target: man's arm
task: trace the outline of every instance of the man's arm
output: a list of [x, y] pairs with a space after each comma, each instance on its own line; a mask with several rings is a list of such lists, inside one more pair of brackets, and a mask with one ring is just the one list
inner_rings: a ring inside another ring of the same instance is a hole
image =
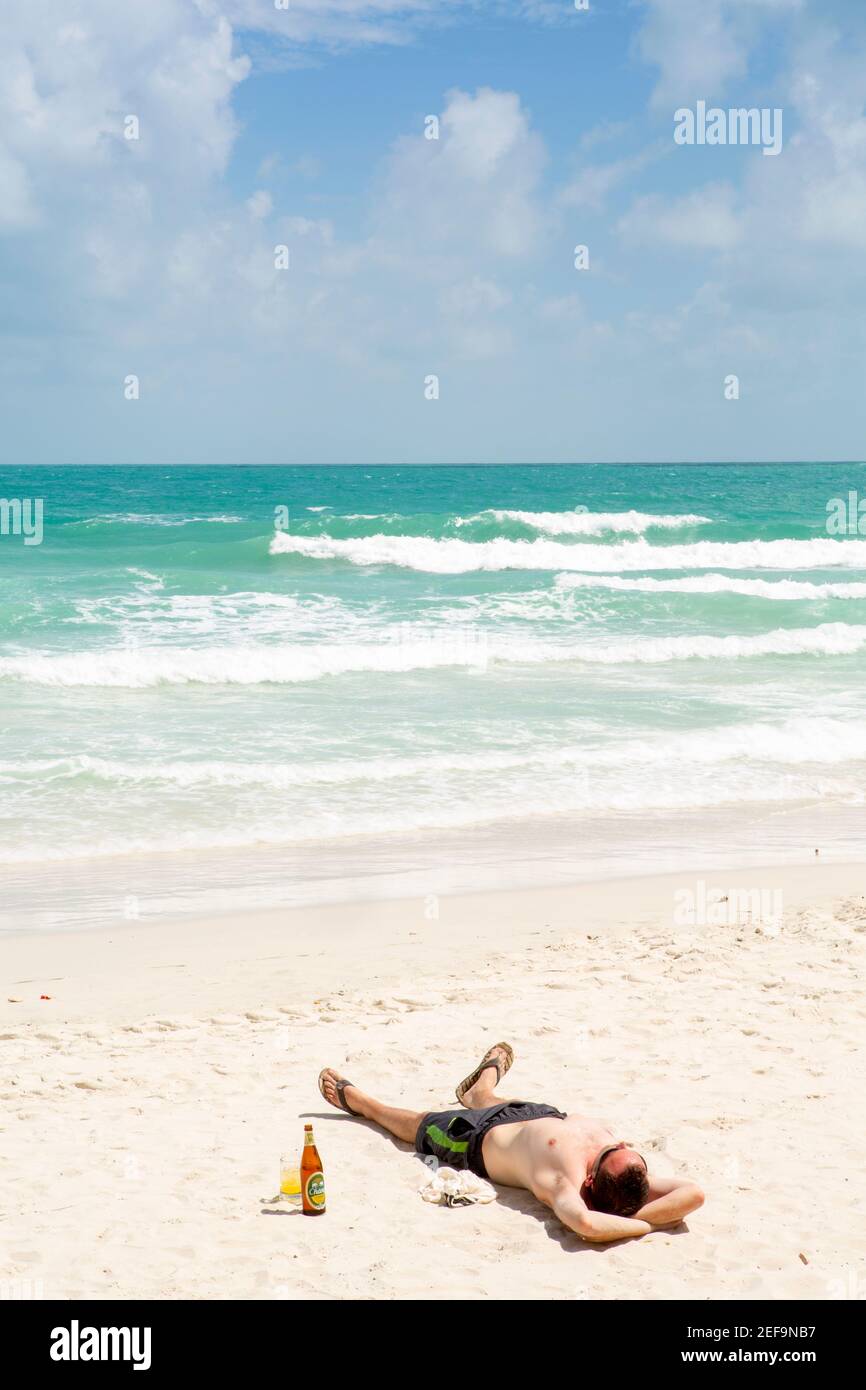
[[572, 1183], [558, 1183], [547, 1199], [560, 1221], [586, 1241], [600, 1243], [645, 1235], [652, 1230], [652, 1223], [637, 1216], [628, 1218], [589, 1209], [581, 1197], [578, 1189]]
[[685, 1179], [658, 1177], [649, 1177], [649, 1201], [642, 1206], [635, 1215], [636, 1219], [649, 1223], [652, 1229], [677, 1224], [704, 1203], [704, 1194], [696, 1184]]

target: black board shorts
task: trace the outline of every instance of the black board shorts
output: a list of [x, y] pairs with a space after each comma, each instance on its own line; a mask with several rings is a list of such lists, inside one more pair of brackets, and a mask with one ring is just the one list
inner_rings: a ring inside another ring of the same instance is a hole
[[467, 1169], [482, 1178], [489, 1179], [482, 1156], [482, 1145], [485, 1135], [496, 1126], [543, 1118], [566, 1119], [565, 1115], [553, 1106], [514, 1100], [479, 1109], [456, 1109], [428, 1113], [423, 1116], [416, 1133], [415, 1147], [417, 1152], [435, 1157], [442, 1163], [456, 1169]]

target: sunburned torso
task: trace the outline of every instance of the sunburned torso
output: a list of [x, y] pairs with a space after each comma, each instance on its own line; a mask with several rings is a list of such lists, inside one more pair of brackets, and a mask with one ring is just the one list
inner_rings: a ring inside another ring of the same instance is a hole
[[493, 1182], [528, 1189], [543, 1200], [547, 1200], [551, 1182], [558, 1178], [568, 1178], [579, 1191], [585, 1180], [588, 1161], [605, 1145], [614, 1142], [613, 1133], [602, 1122], [580, 1114], [569, 1114], [566, 1119], [544, 1118], [496, 1126], [483, 1139], [482, 1154], [488, 1174]]

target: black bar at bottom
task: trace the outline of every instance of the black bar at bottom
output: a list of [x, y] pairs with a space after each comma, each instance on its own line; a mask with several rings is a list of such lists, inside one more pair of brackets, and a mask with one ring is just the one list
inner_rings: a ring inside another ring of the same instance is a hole
[[[401, 1301], [398, 1321], [393, 1316], [393, 1305], [375, 1300], [323, 1302], [302, 1299], [261, 1302], [0, 1302], [0, 1337], [7, 1362], [18, 1372], [96, 1377], [103, 1371], [156, 1378], [212, 1371], [223, 1379], [237, 1372], [245, 1381], [264, 1372], [291, 1376], [341, 1360], [356, 1361], [372, 1373], [387, 1368], [390, 1381], [417, 1374], [418, 1359], [436, 1366], [442, 1353], [495, 1352], [497, 1342], [508, 1348], [508, 1365], [519, 1373], [522, 1343], [537, 1376], [572, 1357], [575, 1371], [612, 1372], [747, 1366], [812, 1368], [826, 1374], [841, 1370], [856, 1352], [863, 1312], [860, 1302], [609, 1302], [533, 1300], [530, 1293], [517, 1323], [500, 1321], [494, 1301], [479, 1301], [453, 1319], [445, 1298], [417, 1305]], [[501, 1378], [503, 1363], [496, 1357], [485, 1364]], [[420, 1321], [411, 1343], [406, 1339], [416, 1315]]]

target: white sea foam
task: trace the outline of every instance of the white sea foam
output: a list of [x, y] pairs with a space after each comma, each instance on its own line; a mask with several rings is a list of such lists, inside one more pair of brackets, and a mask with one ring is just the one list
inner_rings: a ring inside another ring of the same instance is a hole
[[128, 567], [128, 573], [139, 579], [144, 580], [146, 586], [162, 590], [165, 586], [165, 580], [160, 576], [149, 571], [133, 567]]
[[430, 573], [465, 573], [475, 571], [526, 570], [588, 571], [593, 573], [690, 569], [810, 569], [841, 566], [866, 569], [866, 541], [826, 539], [725, 542], [703, 542], [653, 546], [643, 538], [611, 545], [564, 544], [549, 540], [518, 541], [501, 538], [485, 542], [378, 534], [363, 538], [304, 537], [276, 531], [270, 543], [270, 554], [295, 554], [313, 559], [339, 559], [361, 566], [392, 565]]
[[612, 590], [657, 593], [709, 594], [728, 593], [777, 601], [789, 601], [866, 598], [866, 582], [836, 582], [820, 583], [796, 580], [784, 580], [740, 579], [721, 574], [708, 574], [677, 579], [659, 580], [652, 578], [626, 578], [607, 576], [593, 576], [569, 573], [556, 577], [557, 588], [571, 589], [600, 587]]
[[767, 633], [746, 635], [687, 634], [662, 637], [629, 639], [593, 648], [577, 650], [576, 659], [605, 664], [658, 663], [686, 659], [727, 660], [772, 655], [850, 655], [862, 650], [866, 642], [866, 626], [841, 623], [826, 623], [813, 628], [779, 629]]
[[507, 589], [489, 594], [471, 594], [438, 608], [435, 614], [440, 621], [471, 622], [506, 620], [537, 623], [541, 621], [560, 623], [565, 619], [573, 621], [573, 596], [600, 590], [629, 595], [709, 595], [726, 594], [779, 602], [866, 599], [866, 583], [860, 581], [823, 583], [800, 580], [772, 579], [746, 579], [723, 574], [712, 574], [665, 579], [577, 574], [571, 572], [557, 575], [553, 586], [511, 591]]
[[60, 619], [64, 624], [98, 626], [128, 634], [133, 624], [142, 644], [161, 642], [176, 636], [187, 641], [208, 637], [213, 642], [230, 642], [241, 629], [249, 642], [275, 637], [293, 641], [311, 635], [334, 640], [351, 639], [360, 640], [364, 626], [376, 622], [377, 604], [349, 604], [332, 595], [309, 595], [305, 597], [267, 591], [242, 591], [214, 594], [169, 594], [148, 584], [138, 584], [134, 592], [75, 599], [71, 616]]
[[594, 513], [587, 511], [541, 512], [507, 509], [491, 509], [467, 520], [474, 522], [491, 516], [498, 521], [513, 520], [551, 535], [578, 535], [593, 536], [609, 533], [618, 533], [640, 535], [651, 529], [676, 529], [710, 523], [710, 518], [693, 514], [650, 514], [632, 510], [622, 512]]
[[139, 688], [192, 683], [242, 685], [299, 683], [331, 676], [362, 672], [394, 673], [453, 666], [483, 666], [486, 660], [484, 645], [445, 637], [441, 639], [371, 643], [345, 643], [242, 646], [120, 648], [58, 655], [32, 655], [0, 658], [0, 679], [11, 679], [44, 686]]
[[367, 643], [312, 643], [246, 646], [120, 648], [64, 654], [37, 654], [0, 657], [0, 678], [45, 686], [138, 688], [192, 683], [240, 685], [289, 684], [360, 672], [389, 674], [454, 667], [482, 669], [489, 665], [585, 663], [607, 665], [654, 664], [693, 659], [724, 661], [766, 656], [824, 655], [837, 656], [857, 654], [866, 644], [866, 625], [827, 623], [811, 628], [781, 629], [752, 635], [689, 634], [653, 637], [633, 637], [614, 642], [560, 642], [493, 637], [476, 630], [421, 634]]
[[[68, 835], [39, 840], [25, 833], [0, 845], [0, 862], [21, 863], [134, 853], [272, 845], [364, 834], [406, 834], [438, 827], [445, 829], [556, 814], [629, 814], [759, 804], [796, 805], [831, 796], [838, 804], [863, 805], [864, 730], [855, 726], [808, 719], [781, 727], [760, 724], [666, 736], [654, 732], [595, 748], [527, 749], [523, 759], [497, 752], [457, 757], [420, 759], [417, 780], [404, 785], [400, 758], [334, 765], [335, 781], [344, 773], [344, 788], [321, 789], [311, 798], [303, 783], [304, 769], [215, 763], [194, 770], [182, 761], [153, 768], [96, 761], [92, 773], [106, 780], [87, 791], [90, 817], [71, 821]], [[220, 789], [239, 787], [236, 798], [224, 789], [220, 803], [236, 812], [228, 822], [197, 824], [185, 813], [172, 825], [175, 792], [205, 787], [209, 776]], [[130, 781], [145, 780], [153, 773], [152, 785], [135, 796], [160, 795], [161, 820], [137, 823]], [[310, 785], [323, 778], [320, 767], [311, 769]], [[359, 775], [374, 786], [366, 794]], [[822, 771], [821, 762], [834, 764], [832, 771]], [[74, 787], [80, 806], [84, 788]], [[397, 786], [382, 786], [393, 776]], [[469, 785], [462, 773], [473, 773]]]
[[643, 767], [711, 765], [747, 761], [785, 766], [846, 764], [866, 759], [866, 726], [859, 722], [819, 716], [800, 716], [778, 723], [758, 721], [673, 734], [655, 730], [627, 739], [588, 737], [585, 742], [552, 747], [540, 746], [431, 754], [413, 757], [397, 754], [361, 759], [290, 763], [178, 759], [168, 762], [125, 762], [89, 754], [0, 763], [0, 781], [6, 783], [49, 777], [57, 781], [84, 777], [115, 785], [166, 784], [181, 789], [205, 787], [259, 787], [286, 790], [317, 785], [338, 787], [356, 783], [389, 783], [467, 773], [477, 777], [524, 770], [608, 771], [636, 771]]

